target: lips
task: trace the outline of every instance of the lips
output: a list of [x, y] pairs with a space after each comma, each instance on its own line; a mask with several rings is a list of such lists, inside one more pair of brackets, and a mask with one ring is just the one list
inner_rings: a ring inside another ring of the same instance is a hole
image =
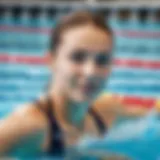
[[96, 91], [97, 89], [97, 85], [93, 84], [87, 84], [83, 86], [82, 85], [82, 90], [86, 93], [92, 93]]

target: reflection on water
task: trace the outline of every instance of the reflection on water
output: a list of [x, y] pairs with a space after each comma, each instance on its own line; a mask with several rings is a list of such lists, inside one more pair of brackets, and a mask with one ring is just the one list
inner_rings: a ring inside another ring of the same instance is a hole
[[[106, 136], [104, 139], [98, 140], [90, 140], [90, 141], [86, 139], [82, 141], [78, 148], [79, 152], [82, 154], [89, 154], [91, 153], [95, 155], [97, 154], [102, 157], [109, 154], [114, 154], [120, 155], [123, 157], [125, 155], [135, 160], [155, 160], [159, 158], [160, 158], [160, 149], [159, 151], [160, 143], [160, 131], [159, 114], [154, 110], [152, 110], [148, 115], [142, 118], [133, 120], [127, 120], [123, 122], [116, 124], [110, 131]], [[113, 158], [116, 159], [118, 158]]]
[[118, 118], [118, 123], [116, 123], [103, 139], [97, 139], [93, 137], [87, 136], [83, 138], [80, 142], [78, 146], [74, 146], [74, 147], [67, 150], [67, 154], [65, 158], [51, 157], [46, 156], [46, 155], [38, 157], [30, 158], [32, 157], [26, 158], [19, 158], [22, 160], [63, 160], [61, 159], [70, 160], [105, 160], [158, 160], [160, 157], [160, 149], [159, 151], [160, 145], [160, 117], [158, 113], [154, 110], [152, 110], [147, 116], [137, 119], [127, 120], [121, 119], [121, 121], [120, 122]]

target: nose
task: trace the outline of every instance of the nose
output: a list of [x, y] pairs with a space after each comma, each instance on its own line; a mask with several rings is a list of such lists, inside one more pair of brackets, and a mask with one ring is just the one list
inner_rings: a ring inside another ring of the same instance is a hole
[[92, 61], [91, 60], [87, 62], [83, 65], [83, 73], [86, 77], [91, 78], [95, 77], [97, 74], [97, 68], [96, 64]]

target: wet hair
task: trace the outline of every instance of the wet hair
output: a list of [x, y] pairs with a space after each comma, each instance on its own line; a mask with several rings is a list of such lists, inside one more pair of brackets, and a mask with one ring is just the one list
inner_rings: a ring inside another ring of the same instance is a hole
[[50, 51], [55, 51], [58, 45], [60, 44], [61, 40], [61, 35], [66, 31], [71, 28], [73, 28], [81, 25], [90, 24], [95, 26], [100, 29], [101, 29], [111, 36], [111, 38], [113, 34], [111, 29], [107, 23], [104, 16], [101, 15], [95, 12], [87, 11], [77, 11], [79, 12], [74, 12], [63, 18], [57, 24], [54, 28], [51, 33], [50, 46]]

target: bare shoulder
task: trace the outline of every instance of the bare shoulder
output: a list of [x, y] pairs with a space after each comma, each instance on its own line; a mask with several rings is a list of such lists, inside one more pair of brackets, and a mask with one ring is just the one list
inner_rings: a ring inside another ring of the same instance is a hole
[[16, 108], [13, 113], [12, 113], [7, 117], [3, 120], [1, 121], [8, 122], [6, 121], [11, 122], [9, 121], [13, 122], [10, 124], [15, 126], [17, 124], [21, 125], [25, 128], [33, 129], [34, 130], [38, 130], [42, 129], [46, 126], [47, 122], [45, 115], [35, 104], [29, 103], [31, 104], [26, 104], [16, 107]]
[[[16, 146], [20, 142], [29, 140], [31, 137], [36, 136], [37, 137], [43, 134], [44, 135], [47, 128], [47, 120], [44, 114], [33, 104], [24, 104], [24, 105], [17, 107], [17, 109], [7, 117], [1, 120], [0, 123], [0, 154], [4, 153], [10, 150]], [[32, 139], [35, 140], [35, 138]]]
[[119, 114], [123, 108], [123, 106], [121, 102], [120, 98], [113, 95], [108, 94], [104, 94], [100, 96], [96, 99], [96, 100], [93, 105], [95, 110], [97, 111], [97, 112], [102, 118], [108, 127], [109, 126], [110, 126], [115, 119], [118, 113]]
[[121, 116], [130, 118], [143, 116], [143, 115], [147, 114], [148, 110], [145, 106], [132, 105], [128, 105], [123, 103], [123, 96], [121, 96], [110, 94], [104, 94], [97, 98], [93, 105], [95, 109], [101, 115], [105, 122], [109, 125], [111, 125], [113, 121], [117, 118], [118, 115]]
[[113, 111], [117, 111], [123, 107], [122, 105], [121, 98], [118, 96], [110, 94], [102, 94], [102, 95], [98, 97], [94, 103], [95, 108], [99, 109], [97, 110]]

